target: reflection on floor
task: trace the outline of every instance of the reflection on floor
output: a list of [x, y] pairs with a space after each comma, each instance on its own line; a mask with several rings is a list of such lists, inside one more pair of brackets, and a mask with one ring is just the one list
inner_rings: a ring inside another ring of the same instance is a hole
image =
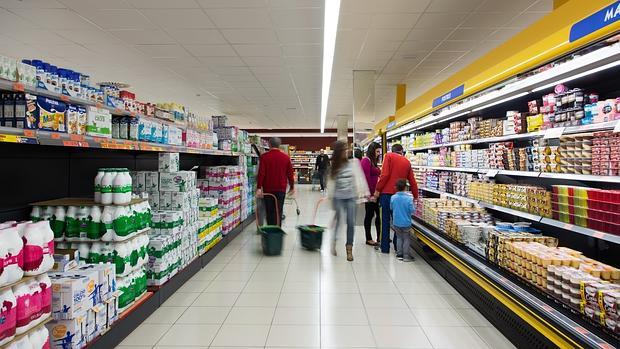
[[[125, 349], [152, 348], [220, 348], [224, 347], [271, 348], [293, 347], [324, 348], [513, 348], [510, 342], [429, 266], [419, 257], [412, 263], [399, 262], [392, 253], [386, 256], [366, 245], [362, 226], [357, 227], [353, 262], [346, 262], [342, 230], [338, 246], [339, 254], [336, 258], [329, 253], [330, 231], [325, 237], [322, 251], [305, 251], [300, 246], [295, 225], [311, 223], [314, 207], [321, 194], [310, 190], [310, 186], [300, 186], [297, 196], [301, 215], [297, 216], [294, 203], [286, 202], [284, 228], [287, 233], [283, 254], [276, 257], [263, 257], [255, 227], [250, 227], [234, 240], [205, 268], [190, 280], [159, 309], [117, 347]], [[333, 214], [325, 203], [319, 210], [316, 224], [328, 226]]]

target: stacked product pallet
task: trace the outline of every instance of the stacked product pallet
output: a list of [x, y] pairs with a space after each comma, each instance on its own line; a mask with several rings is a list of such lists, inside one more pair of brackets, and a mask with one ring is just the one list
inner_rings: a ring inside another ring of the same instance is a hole
[[49, 334], [47, 329], [40, 325], [48, 321], [52, 313], [52, 284], [47, 272], [54, 266], [54, 247], [53, 234], [47, 221], [28, 221], [22, 222], [10, 221], [0, 223], [0, 259], [4, 265], [0, 269], [0, 301], [2, 305], [0, 312], [0, 345], [9, 348], [34, 348], [38, 349], [49, 348]]
[[137, 171], [132, 173], [135, 183], [133, 187], [133, 191], [143, 196], [147, 196], [153, 210], [152, 230], [148, 233], [151, 240], [148, 247], [149, 255], [149, 260], [147, 268], [147, 283], [152, 286], [159, 286], [164, 283], [193, 260], [197, 256], [198, 242], [198, 234], [202, 224], [198, 219], [198, 202], [199, 192], [196, 186], [196, 174], [192, 171], [179, 171], [179, 153], [160, 153], [158, 161], [158, 171]]
[[202, 197], [217, 198], [219, 207], [219, 213], [223, 220], [222, 229], [222, 234], [225, 235], [241, 223], [241, 203], [242, 189], [244, 173], [242, 168], [238, 166], [216, 166], [214, 167], [201, 167], [199, 184]]

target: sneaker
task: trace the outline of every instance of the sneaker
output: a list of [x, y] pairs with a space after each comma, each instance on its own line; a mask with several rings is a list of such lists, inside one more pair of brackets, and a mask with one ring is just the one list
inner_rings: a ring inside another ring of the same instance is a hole
[[401, 256], [397, 256], [397, 259], [401, 261], [403, 261], [403, 257]]
[[415, 260], [413, 259], [402, 259], [402, 258], [400, 259], [404, 262], [412, 262]]
[[403, 255], [396, 254], [398, 255], [395, 256], [399, 259], [403, 259]]

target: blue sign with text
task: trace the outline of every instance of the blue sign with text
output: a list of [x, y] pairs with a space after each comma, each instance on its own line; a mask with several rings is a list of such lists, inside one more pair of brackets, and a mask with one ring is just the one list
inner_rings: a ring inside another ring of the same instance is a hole
[[463, 95], [464, 91], [464, 85], [461, 85], [447, 93], [441, 96], [434, 99], [432, 105], [433, 108], [438, 106], [444, 103]]
[[576, 23], [570, 28], [569, 41], [572, 42], [584, 37], [619, 20], [620, 18], [620, 1], [617, 1], [612, 4], [589, 16]]

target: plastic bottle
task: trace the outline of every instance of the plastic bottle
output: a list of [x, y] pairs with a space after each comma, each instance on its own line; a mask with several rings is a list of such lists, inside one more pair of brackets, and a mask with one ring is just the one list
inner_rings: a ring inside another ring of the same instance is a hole
[[101, 247], [100, 260], [101, 263], [106, 263], [111, 262], [109, 263], [114, 263], [114, 244], [112, 243], [103, 243]]
[[119, 276], [125, 276], [129, 273], [131, 268], [130, 263], [130, 251], [126, 243], [122, 242], [123, 243], [115, 243], [113, 246], [113, 257], [114, 263], [116, 267], [116, 274]]
[[16, 340], [9, 345], [6, 349], [31, 349], [33, 348], [32, 344], [28, 335], [26, 335]]
[[65, 237], [69, 239], [75, 239], [79, 238], [80, 227], [80, 223], [77, 218], [77, 210], [78, 210], [76, 206], [69, 206], [66, 213], [65, 218], [66, 224]]
[[102, 231], [101, 240], [104, 241], [113, 241], [114, 239], [115, 231], [114, 233], [113, 223], [115, 208], [114, 206], [105, 206], [103, 211], [101, 215], [101, 227]]
[[117, 171], [112, 184], [112, 200], [113, 204], [118, 205], [125, 204], [125, 197], [123, 192], [125, 180], [124, 174], [122, 170], [115, 170]]
[[100, 242], [94, 242], [91, 246], [89, 252], [87, 260], [87, 263], [93, 264], [97, 264], [101, 261], [102, 263], [102, 245], [104, 245]]
[[139, 240], [140, 240], [139, 236], [134, 238], [128, 242], [128, 245], [130, 249], [130, 265], [132, 270], [136, 270], [138, 266], [139, 255], [140, 245]]
[[54, 214], [55, 208], [56, 207], [50, 206], [43, 206], [42, 209], [41, 220], [45, 220], [47, 221], [51, 220]]
[[40, 323], [42, 319], [42, 290], [39, 281], [35, 278], [26, 281], [30, 295], [30, 302], [27, 306], [31, 307], [30, 312], [30, 321], [28, 330]]
[[101, 203], [101, 193], [102, 179], [105, 173], [105, 169], [104, 168], [100, 168], [97, 173], [97, 174], [94, 179], [94, 199], [95, 203]]
[[129, 236], [131, 232], [130, 221], [128, 212], [129, 208], [125, 206], [116, 206], [113, 217], [113, 226], [115, 234], [114, 241], [122, 241], [126, 240]]
[[90, 248], [88, 243], [80, 243], [76, 246], [78, 247], [77, 249], [79, 252], [79, 260], [85, 262], [87, 262], [87, 260], [89, 256]]
[[113, 169], [104, 169], [104, 175], [101, 181], [101, 203], [105, 205], [109, 205], [113, 203], [113, 185], [117, 172]]
[[41, 208], [42, 207], [37, 206], [33, 206], [30, 216], [30, 219], [34, 222], [39, 221], [41, 218], [42, 213]]
[[31, 312], [34, 308], [29, 305], [31, 301], [31, 297], [29, 288], [26, 282], [22, 282], [12, 288], [14, 294], [16, 299], [16, 334], [18, 335], [23, 333], [29, 329]]
[[50, 220], [50, 227], [54, 233], [54, 237], [55, 241], [62, 241], [63, 239], [66, 226], [65, 218], [66, 214], [64, 206], [57, 206]]
[[36, 277], [37, 282], [38, 282], [41, 289], [41, 308], [42, 318], [46, 318], [49, 315], [51, 315], [52, 305], [52, 288], [51, 281], [47, 274], [45, 273]]
[[90, 212], [90, 208], [87, 206], [79, 206], [76, 217], [79, 223], [79, 240], [81, 241], [85, 241], [88, 239], [87, 237], [89, 217]]
[[87, 229], [87, 238], [93, 240], [99, 240], [101, 237], [101, 217], [102, 213], [99, 206], [95, 205], [90, 208], [90, 213], [88, 218]]
[[16, 333], [17, 305], [16, 298], [11, 288], [0, 289], [0, 310], [0, 316], [4, 321], [0, 323], [0, 347], [13, 339]]
[[54, 253], [54, 239], [53, 232], [49, 226], [48, 222], [40, 221], [41, 222], [31, 223], [26, 226], [23, 237], [24, 249], [24, 261], [23, 265], [24, 275], [29, 276], [35, 276], [48, 271], [53, 267], [54, 263], [53, 255]]
[[23, 275], [23, 242], [19, 235], [17, 226], [0, 230], [0, 260], [3, 264], [0, 270], [0, 287], [6, 285], [19, 281]]
[[118, 302], [119, 304], [119, 313], [123, 310], [133, 302], [135, 298], [135, 294], [131, 278], [129, 277], [117, 277], [117, 288], [120, 293]]

